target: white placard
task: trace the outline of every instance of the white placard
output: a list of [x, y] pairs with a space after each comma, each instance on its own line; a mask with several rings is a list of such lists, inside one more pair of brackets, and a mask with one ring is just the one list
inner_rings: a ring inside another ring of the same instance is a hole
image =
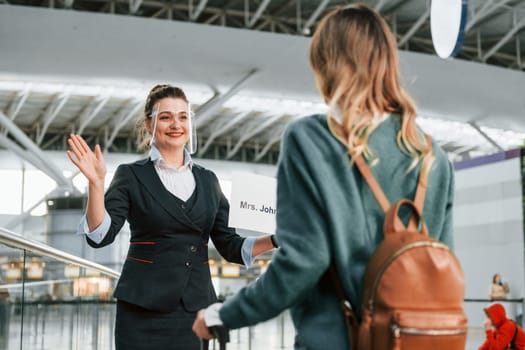
[[253, 173], [233, 172], [232, 177], [230, 204], [229, 226], [232, 227], [256, 231], [269, 234], [275, 232], [276, 224], [275, 218], [277, 210], [276, 205], [276, 178], [267, 176], [252, 174]]

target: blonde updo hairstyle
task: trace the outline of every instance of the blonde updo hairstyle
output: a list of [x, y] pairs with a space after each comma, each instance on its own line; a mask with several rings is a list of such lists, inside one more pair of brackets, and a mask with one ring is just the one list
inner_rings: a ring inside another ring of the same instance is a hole
[[414, 102], [401, 86], [399, 73], [396, 41], [386, 21], [376, 12], [367, 6], [359, 3], [336, 8], [323, 17], [319, 23], [312, 38], [310, 49], [310, 62], [316, 81], [317, 87], [325, 101], [332, 108], [339, 107], [343, 118], [342, 125], [347, 148], [352, 155], [363, 154], [367, 159], [373, 156], [367, 145], [369, 135], [379, 123], [383, 114], [397, 113], [401, 115], [402, 125], [397, 138], [397, 142], [401, 150], [411, 155], [414, 159], [409, 168], [414, 168], [422, 157], [433, 157], [431, 150], [418, 130], [415, 122], [416, 110]]
[[146, 127], [146, 120], [151, 120], [155, 104], [160, 100], [166, 98], [179, 98], [188, 103], [188, 99], [182, 89], [166, 84], [154, 86], [150, 91], [147, 97], [143, 114], [137, 121], [136, 129], [137, 127], [138, 137], [137, 146], [140, 150], [147, 151], [150, 147], [149, 143], [152, 136]]

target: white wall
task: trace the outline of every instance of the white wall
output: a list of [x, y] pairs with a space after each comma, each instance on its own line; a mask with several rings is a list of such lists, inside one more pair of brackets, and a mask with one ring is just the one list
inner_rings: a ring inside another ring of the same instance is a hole
[[[523, 212], [520, 161], [518, 157], [456, 171], [455, 175], [456, 182], [454, 220], [455, 250], [463, 266], [466, 282], [466, 299], [487, 299], [489, 286], [495, 273], [500, 273], [504, 281], [508, 282], [510, 286], [509, 299], [523, 298], [525, 289]], [[467, 303], [466, 307], [471, 326], [482, 327], [484, 316], [482, 309], [489, 303]], [[510, 316], [516, 316], [517, 312], [521, 313], [521, 305], [514, 303], [504, 303]]]

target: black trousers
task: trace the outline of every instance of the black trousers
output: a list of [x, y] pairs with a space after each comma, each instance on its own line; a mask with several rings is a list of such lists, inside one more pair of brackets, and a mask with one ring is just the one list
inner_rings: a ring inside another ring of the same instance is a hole
[[115, 340], [116, 350], [149, 350], [153, 349], [166, 350], [200, 350], [200, 340], [193, 332], [191, 328], [195, 319], [196, 312], [187, 312], [181, 303], [179, 308], [173, 312], [165, 313], [156, 311], [148, 310], [133, 304], [118, 300], [117, 305], [115, 332]]

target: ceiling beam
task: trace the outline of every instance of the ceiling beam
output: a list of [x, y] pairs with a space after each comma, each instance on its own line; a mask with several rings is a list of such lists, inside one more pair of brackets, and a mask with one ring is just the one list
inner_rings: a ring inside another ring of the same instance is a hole
[[90, 102], [83, 110], [80, 115], [77, 119], [78, 125], [78, 129], [75, 133], [82, 134], [87, 125], [90, 123], [107, 103], [111, 97], [110, 93], [100, 96], [94, 97]]
[[143, 0], [129, 0], [129, 10], [130, 14], [137, 14], [138, 9], [139, 9], [142, 4]]
[[521, 43], [520, 45], [521, 40], [522, 39], [517, 36], [516, 37], [516, 44], [515, 42], [516, 48], [516, 63], [518, 68], [521, 68], [522, 64], [521, 53]]
[[193, 0], [189, 0], [189, 8], [188, 6], [189, 17], [190, 21], [196, 21], [201, 14], [205, 7], [208, 1], [209, 0], [200, 0], [198, 5], [197, 6], [193, 12]]
[[158, 18], [162, 15], [168, 10], [168, 6], [166, 4], [165, 6], [157, 11], [153, 14], [152, 13], [151, 18]]
[[504, 151], [503, 147], [502, 147], [493, 139], [487, 134], [483, 131], [481, 129], [474, 121], [469, 121], [468, 124], [473, 128], [486, 140], [500, 151]]
[[310, 33], [310, 28], [321, 14], [324, 10], [328, 4], [330, 0], [323, 0], [314, 11], [308, 19], [304, 25], [302, 29], [302, 34], [307, 35], [311, 34]]
[[10, 120], [14, 120], [23, 106], [30, 94], [32, 84], [30, 83], [26, 83], [21, 91], [17, 92], [17, 93], [13, 100], [10, 104], [7, 110], [7, 116]]
[[14, 153], [22, 159], [33, 165], [36, 169], [45, 169], [46, 165], [44, 162], [33, 154], [24, 149], [18, 144], [12, 140], [7, 137], [6, 135], [0, 134], [0, 145]]
[[217, 14], [214, 14], [203, 23], [205, 24], [211, 24], [221, 17], [221, 14], [219, 13], [215, 13]]
[[404, 35], [399, 41], [398, 44], [399, 47], [403, 46], [421, 27], [428, 19], [430, 16], [430, 8], [428, 5], [426, 10], [419, 18], [414, 24]]
[[281, 132], [277, 134], [278, 135], [269, 140], [262, 150], [256, 154], [254, 158], [254, 162], [257, 162], [268, 153], [272, 146], [281, 140], [282, 134], [284, 130], [281, 130]]
[[[432, 47], [432, 43], [431, 39], [427, 39], [419, 37], [413, 37], [410, 42], [415, 42], [423, 44], [429, 47], [428, 54], [434, 54], [434, 51]], [[513, 55], [501, 52], [495, 52], [493, 56], [505, 61], [513, 62], [516, 60], [516, 56], [514, 53]], [[473, 54], [478, 55], [479, 48], [477, 47], [467, 45], [463, 43], [461, 51], [462, 54], [469, 53]], [[471, 61], [481, 61], [481, 55], [475, 59], [472, 57]]]
[[71, 180], [65, 177], [60, 169], [50, 162], [37, 145], [21, 130], [0, 110], [0, 125], [3, 125], [20, 144], [25, 147], [29, 155], [26, 159], [31, 159], [36, 162], [35, 166], [44, 172], [56, 182], [58, 187], [70, 189], [72, 192], [74, 188]]
[[198, 154], [199, 156], [203, 156], [208, 149], [216, 138], [222, 135], [248, 117], [252, 113], [250, 112], [245, 112], [238, 115], [224, 124], [220, 126], [215, 130], [211, 134], [207, 139], [207, 140], [203, 147], [199, 149]]
[[40, 145], [41, 149], [47, 149], [58, 142], [59, 141], [63, 141], [60, 143], [65, 144], [64, 140], [66, 139], [65, 135], [61, 134], [54, 134], [54, 135], [48, 138], [45, 143], [44, 143]]
[[478, 150], [478, 147], [475, 145], [464, 145], [450, 152], [453, 154], [457, 156], [461, 160], [467, 159], [471, 158], [470, 152]]
[[493, 46], [490, 48], [488, 52], [484, 54], [481, 61], [486, 62], [488, 58], [489, 58], [495, 53], [506, 43], [519, 31], [524, 27], [525, 27], [525, 17], [521, 18], [521, 19], [518, 23], [516, 17], [516, 13], [514, 13], [514, 27], [503, 37]]
[[283, 12], [290, 8], [297, 0], [289, 0], [289, 1], [276, 10], [274, 12], [273, 10], [272, 16], [276, 16], [281, 14]]
[[494, 0], [489, 0], [484, 2], [482, 7], [475, 13], [467, 23], [465, 28], [466, 28], [465, 32], [469, 32], [474, 26], [490, 17], [493, 14], [505, 7], [503, 6], [514, 0], [502, 0], [494, 2]]
[[230, 150], [226, 156], [226, 159], [231, 159], [237, 152], [241, 148], [242, 144], [250, 138], [254, 136], [267, 128], [276, 122], [283, 116], [279, 114], [268, 118], [263, 122], [250, 130], [246, 133], [241, 136], [234, 147]]
[[112, 127], [112, 132], [110, 136], [105, 140], [104, 149], [105, 152], [108, 152], [119, 132], [124, 126], [128, 125], [131, 120], [135, 118], [138, 111], [143, 105], [143, 101], [131, 101], [130, 103], [132, 104], [131, 109], [128, 105], [121, 109], [118, 115], [115, 119], [116, 120]]
[[56, 95], [53, 100], [46, 109], [42, 118], [42, 124], [36, 139], [36, 143], [39, 145], [41, 144], [49, 127], [53, 121], [58, 115], [67, 102], [70, 96], [72, 87], [70, 85], [64, 92]]
[[222, 94], [217, 94], [205, 103], [197, 110], [195, 118], [195, 125], [197, 129], [201, 127], [211, 120], [222, 105], [245, 86], [253, 77], [257, 75], [258, 71], [257, 69], [252, 69], [247, 75], [242, 78], [236, 83], [226, 92]]
[[254, 25], [259, 19], [264, 11], [265, 11], [271, 0], [263, 0], [252, 17], [253, 18], [249, 18], [250, 13], [249, 12], [249, 0], [245, 0], [245, 6], [246, 14], [245, 19], [246, 27], [251, 29]]
[[277, 26], [283, 33], [290, 34], [295, 34], [294, 30], [293, 30], [285, 25], [281, 22], [279, 21], [275, 21], [275, 26]]
[[266, 18], [254, 28], [252, 29], [256, 30], [260, 30], [268, 25], [270, 25], [272, 24], [272, 20], [270, 18]]
[[375, 8], [376, 11], [380, 12], [384, 6], [385, 6], [388, 1], [391, 1], [389, 0], [379, 0], [377, 4], [376, 4], [374, 8]]

